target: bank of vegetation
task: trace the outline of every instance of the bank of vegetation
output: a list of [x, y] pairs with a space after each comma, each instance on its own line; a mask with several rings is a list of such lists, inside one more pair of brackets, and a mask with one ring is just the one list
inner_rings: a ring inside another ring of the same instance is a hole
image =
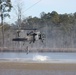
[[[55, 48], [53, 49], [58, 48], [62, 48], [66, 49], [65, 48], [69, 49], [70, 48], [74, 48], [74, 51], [76, 51], [75, 49], [76, 47], [76, 12], [74, 13], [66, 14], [68, 13], [63, 14], [59, 14], [55, 11], [51, 11], [53, 12], [47, 12], [49, 13], [42, 12], [40, 15], [40, 17], [34, 17], [30, 16], [21, 20], [21, 24], [20, 28], [24, 30], [29, 29], [37, 29], [41, 31], [41, 32], [45, 34], [44, 41], [44, 43], [38, 42], [40, 41], [36, 42], [34, 43], [36, 44], [31, 45], [27, 42], [26, 41], [24, 46], [21, 42], [20, 46], [21, 44], [21, 48], [25, 49], [25, 48], [28, 44], [29, 48], [38, 48], [36, 49], [43, 48], [41, 49], [48, 48]], [[5, 23], [4, 24], [4, 35], [5, 41], [4, 39], [5, 43], [5, 47], [8, 48], [12, 49], [15, 48], [15, 49], [19, 47], [18, 43], [17, 42], [13, 42], [12, 39], [12, 38], [16, 36], [16, 33], [15, 33], [18, 28], [18, 21], [19, 23], [18, 19], [16, 22], [10, 25], [11, 24]], [[0, 35], [1, 33], [0, 38], [0, 47], [2, 47], [2, 36], [1, 27], [0, 29]], [[23, 35], [25, 35], [24, 33]]]

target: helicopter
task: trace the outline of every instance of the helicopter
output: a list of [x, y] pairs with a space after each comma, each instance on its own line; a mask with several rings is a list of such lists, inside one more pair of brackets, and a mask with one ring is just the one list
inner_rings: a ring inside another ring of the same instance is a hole
[[[44, 46], [44, 41], [45, 35], [43, 33], [42, 34], [40, 30], [36, 29], [29, 29], [23, 30], [19, 29], [21, 30], [16, 30], [16, 31], [17, 36], [11, 40], [16, 42], [20, 43], [18, 42], [23, 42], [23, 46], [25, 43], [25, 42], [29, 42], [29, 44], [32, 44], [39, 40], [43, 43]], [[28, 55], [29, 52], [28, 45], [26, 48], [26, 52]], [[21, 37], [21, 34], [22, 32], [24, 36]], [[23, 32], [24, 32], [25, 33], [23, 33]]]
[[[26, 37], [20, 37], [20, 33], [24, 31], [25, 30], [18, 30], [16, 31], [17, 35], [17, 37], [12, 39], [12, 41], [19, 41], [17, 42], [22, 41], [24, 42], [27, 41], [31, 44], [31, 43], [35, 43], [35, 41], [40, 40], [41, 40], [42, 44], [44, 39], [43, 36], [43, 35], [39, 30], [35, 29], [31, 29], [31, 31], [26, 33], [25, 36]], [[28, 30], [29, 30], [29, 29], [28, 28]]]

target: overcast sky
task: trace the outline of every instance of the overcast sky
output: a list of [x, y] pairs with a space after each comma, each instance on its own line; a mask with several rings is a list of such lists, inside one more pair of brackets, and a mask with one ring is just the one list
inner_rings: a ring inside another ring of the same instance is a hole
[[11, 14], [11, 19], [8, 19], [4, 21], [10, 22], [11, 22], [11, 23], [15, 21], [17, 17], [16, 16], [15, 11], [14, 11], [16, 8], [16, 6], [19, 2], [22, 8], [23, 19], [25, 17], [31, 16], [34, 17], [35, 16], [40, 17], [40, 13], [43, 12], [47, 13], [50, 12], [55, 11], [59, 13], [60, 14], [68, 13], [72, 13], [76, 12], [76, 0], [11, 0], [12, 2], [13, 7], [14, 9], [13, 8], [10, 14]]

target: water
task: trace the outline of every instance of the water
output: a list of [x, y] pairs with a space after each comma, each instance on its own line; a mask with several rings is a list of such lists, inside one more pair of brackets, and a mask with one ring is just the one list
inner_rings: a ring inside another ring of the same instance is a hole
[[[66, 62], [64, 61], [69, 62], [75, 62], [76, 64], [76, 53], [28, 53], [30, 54], [22, 53], [0, 53], [0, 59], [4, 61], [3, 59], [16, 60], [20, 61], [23, 60], [21, 61], [26, 60], [41, 61], [43, 62], [47, 60], [49, 60], [50, 62], [50, 59], [52, 63], [52, 61], [55, 62]], [[76, 71], [74, 70], [37, 70], [33, 69], [35, 70], [29, 69], [15, 69], [9, 68], [7, 69], [3, 68], [5, 69], [0, 69], [0, 75], [76, 75]], [[61, 65], [60, 67], [62, 68]], [[54, 67], [55, 69], [55, 66]]]
[[45, 52], [47, 53], [27, 53], [29, 54], [23, 53], [0, 53], [0, 57], [1, 61], [3, 59], [18, 60], [27, 60], [40, 61], [44, 61], [46, 60], [51, 61], [49, 60], [54, 61], [61, 61], [59, 60], [63, 61], [67, 61], [76, 62], [76, 53], [51, 53]]

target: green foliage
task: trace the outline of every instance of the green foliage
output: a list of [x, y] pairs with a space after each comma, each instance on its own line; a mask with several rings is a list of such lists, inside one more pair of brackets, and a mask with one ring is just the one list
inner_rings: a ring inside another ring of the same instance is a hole
[[[12, 7], [11, 0], [5, 0], [7, 1], [3, 0], [4, 1], [0, 0], [0, 10], [1, 14], [3, 14], [3, 17], [7, 17], [5, 16], [4, 15], [10, 16], [8, 14], [4, 14], [4, 12], [10, 12]], [[7, 9], [6, 10], [6, 8], [7, 8]], [[2, 16], [1, 15], [1, 17], [2, 17]]]
[[56, 24], [60, 23], [59, 22], [59, 16], [57, 12], [56, 11], [52, 11], [51, 14], [51, 21]]
[[53, 30], [53, 26], [56, 30], [58, 28], [59, 29], [65, 33], [69, 33], [75, 30], [72, 29], [75, 29], [76, 25], [76, 13], [72, 14], [73, 13], [69, 14], [65, 13], [66, 14], [59, 14], [55, 11], [53, 11], [50, 13], [51, 12], [46, 13], [44, 12], [40, 13], [40, 18], [36, 17], [34, 17], [30, 16], [22, 21], [22, 27], [23, 25], [26, 29], [26, 27], [33, 28], [40, 28], [41, 26], [41, 28], [46, 26], [46, 25], [50, 27], [50, 30], [52, 28]]
[[76, 11], [74, 14], [75, 20], [76, 18]]
[[69, 15], [67, 14], [62, 14], [64, 15], [60, 15], [60, 23], [65, 23], [63, 24], [67, 23], [65, 24], [69, 23]]

